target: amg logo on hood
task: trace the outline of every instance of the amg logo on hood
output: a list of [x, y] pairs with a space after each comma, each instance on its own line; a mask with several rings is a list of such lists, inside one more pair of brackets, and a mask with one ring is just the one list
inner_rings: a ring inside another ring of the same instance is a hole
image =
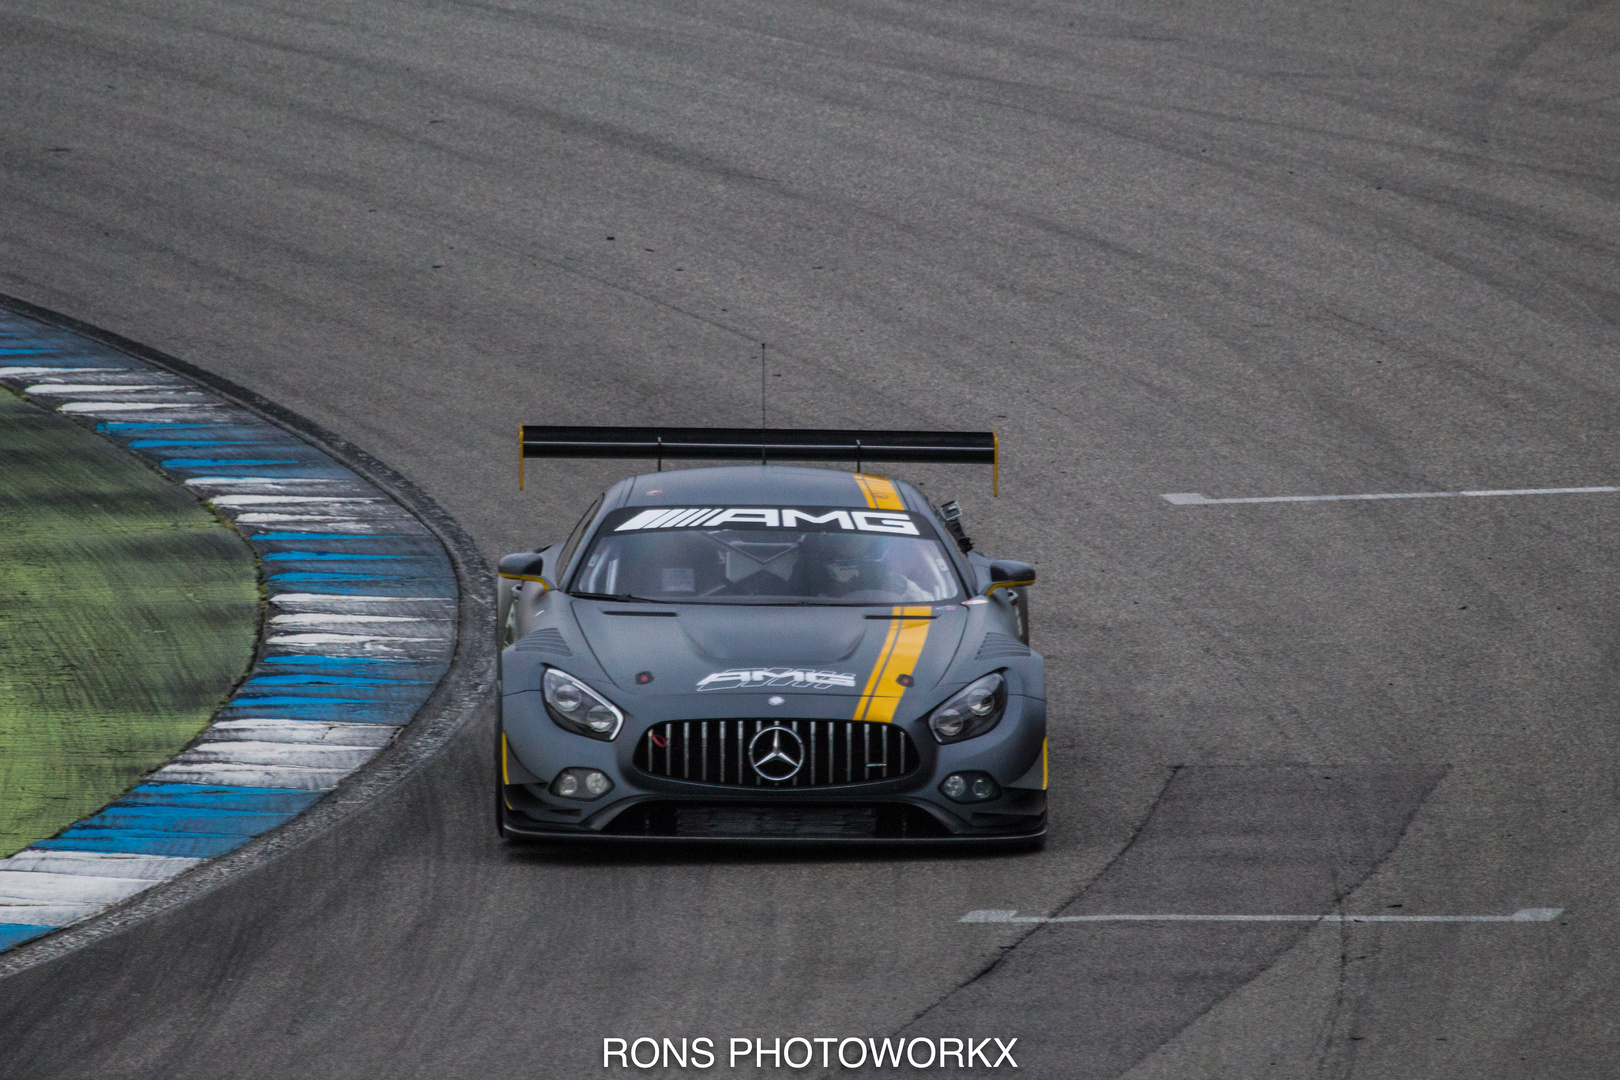
[[731, 508], [672, 508], [664, 507], [645, 510], [616, 525], [613, 532], [674, 528], [771, 528], [858, 531], [916, 536], [923, 535], [909, 513], [816, 508], [735, 507]]
[[854, 688], [856, 675], [852, 673], [781, 668], [734, 669], [712, 673], [702, 678], [697, 685], [697, 691], [728, 690], [785, 687], [800, 689]]

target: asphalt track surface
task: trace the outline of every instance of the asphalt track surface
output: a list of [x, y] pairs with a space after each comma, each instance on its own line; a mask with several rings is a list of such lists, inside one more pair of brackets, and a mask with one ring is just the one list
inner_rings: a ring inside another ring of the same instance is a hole
[[[488, 710], [420, 771], [335, 827], [219, 890], [0, 983], [0, 1038], [7, 1077], [492, 1077], [598, 1075], [601, 1036], [1016, 1035], [1023, 1074], [1047, 1077], [1605, 1077], [1620, 1058], [1620, 813], [1614, 495], [1173, 507], [1162, 492], [1228, 497], [1620, 484], [1620, 4], [1591, 2], [771, 3], [5, 3], [0, 8], [0, 289], [195, 362], [303, 414], [400, 470], [454, 515], [491, 557], [559, 536], [616, 467], [548, 462], [516, 492], [515, 429], [520, 422], [754, 424], [759, 416], [757, 343], [768, 340], [771, 424], [997, 427], [1006, 457], [998, 501], [975, 470], [906, 471], [963, 504], [980, 547], [1039, 565], [1034, 621], [1054, 707], [1052, 836], [1044, 854], [941, 857], [512, 853], [490, 834]], [[1503, 914], [1531, 906], [1566, 909], [1541, 924], [959, 924], [965, 911]]]

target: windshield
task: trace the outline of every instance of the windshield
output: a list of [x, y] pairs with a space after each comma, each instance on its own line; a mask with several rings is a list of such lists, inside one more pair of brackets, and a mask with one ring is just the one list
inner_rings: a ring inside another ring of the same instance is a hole
[[926, 519], [908, 513], [853, 511], [835, 508], [748, 508], [714, 509], [665, 508], [620, 510], [605, 518], [572, 584], [573, 594], [685, 603], [917, 604], [949, 602], [961, 596], [960, 579]]

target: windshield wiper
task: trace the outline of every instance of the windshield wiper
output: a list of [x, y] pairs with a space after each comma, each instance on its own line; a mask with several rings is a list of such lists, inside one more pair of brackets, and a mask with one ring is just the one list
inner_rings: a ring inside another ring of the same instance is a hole
[[669, 603], [672, 601], [667, 601], [643, 597], [626, 593], [614, 594], [590, 592], [573, 592], [568, 595], [580, 598], [621, 602]]

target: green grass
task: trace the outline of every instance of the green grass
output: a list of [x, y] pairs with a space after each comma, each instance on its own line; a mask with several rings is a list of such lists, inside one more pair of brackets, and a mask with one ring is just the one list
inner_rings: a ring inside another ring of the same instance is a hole
[[251, 662], [261, 618], [255, 554], [243, 540], [186, 492], [108, 440], [0, 388], [0, 858], [101, 809], [196, 738]]

